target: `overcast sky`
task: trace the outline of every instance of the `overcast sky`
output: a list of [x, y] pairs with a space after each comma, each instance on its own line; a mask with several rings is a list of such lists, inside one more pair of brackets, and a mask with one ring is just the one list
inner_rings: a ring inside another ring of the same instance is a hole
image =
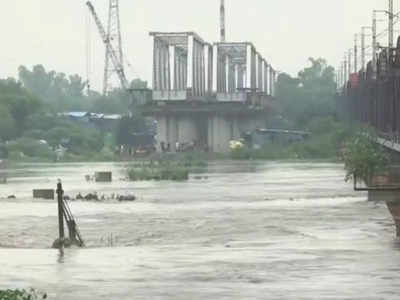
[[[260, 53], [277, 69], [294, 75], [305, 66], [308, 57], [323, 57], [336, 67], [343, 57], [344, 51], [353, 45], [354, 33], [359, 32], [361, 27], [371, 25], [372, 9], [385, 9], [388, 0], [226, 0], [227, 30], [227, 41], [252, 41]], [[1, 0], [0, 19], [1, 44], [0, 53], [0, 78], [16, 76], [18, 65], [25, 65], [30, 67], [36, 64], [42, 64], [47, 68], [68, 74], [77, 73], [86, 79], [86, 21], [88, 17], [88, 11], [84, 0]], [[120, 0], [123, 43], [125, 55], [133, 67], [127, 69], [127, 78], [141, 77], [151, 82], [152, 58], [152, 46], [148, 31], [196, 31], [205, 41], [212, 42], [218, 40], [219, 20], [219, 0]], [[104, 59], [104, 49], [93, 23], [91, 27], [92, 63], [92, 73], [90, 77], [93, 86], [97, 89], [101, 88]], [[108, 0], [91, 0], [105, 24]], [[379, 26], [384, 27], [386, 23], [381, 22]], [[396, 12], [400, 8], [396, 2]]]

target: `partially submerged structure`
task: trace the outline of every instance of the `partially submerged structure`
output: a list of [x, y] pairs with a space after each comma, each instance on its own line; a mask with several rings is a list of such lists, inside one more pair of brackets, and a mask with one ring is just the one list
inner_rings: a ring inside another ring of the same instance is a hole
[[171, 145], [171, 150], [176, 151], [176, 145], [187, 143], [194, 143], [198, 148], [216, 152], [229, 152], [229, 142], [240, 137], [243, 132], [265, 127], [265, 123], [275, 91], [276, 72], [268, 62], [261, 56], [252, 43], [246, 42], [232, 43], [222, 42], [211, 44], [204, 41], [200, 36], [193, 32], [151, 32], [150, 35], [153, 39], [153, 96], [151, 101], [144, 110], [145, 114], [155, 117], [158, 125], [157, 135], [158, 149], [162, 143]]

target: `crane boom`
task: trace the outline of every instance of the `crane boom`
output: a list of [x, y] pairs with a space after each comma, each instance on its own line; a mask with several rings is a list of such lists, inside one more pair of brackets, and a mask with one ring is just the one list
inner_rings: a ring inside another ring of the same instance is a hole
[[93, 17], [98, 29], [100, 35], [104, 43], [107, 48], [112, 62], [114, 66], [116, 72], [118, 76], [120, 82], [123, 89], [128, 90], [129, 90], [129, 84], [127, 79], [126, 78], [123, 65], [121, 61], [119, 61], [118, 57], [115, 50], [112, 45], [106, 32], [103, 25], [100, 20], [97, 14], [93, 5], [90, 1], [87, 1], [86, 3]]

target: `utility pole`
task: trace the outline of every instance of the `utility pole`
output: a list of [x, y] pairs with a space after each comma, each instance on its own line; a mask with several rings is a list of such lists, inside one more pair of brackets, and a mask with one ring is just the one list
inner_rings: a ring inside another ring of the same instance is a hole
[[394, 15], [393, 0], [389, 0], [389, 6], [388, 15], [389, 21], [388, 32], [388, 36], [389, 40], [388, 43], [389, 51], [393, 48], [394, 32]]
[[377, 12], [375, 9], [373, 12], [372, 32], [372, 63], [374, 72], [376, 72], [376, 63], [377, 45]]
[[220, 40], [221, 42], [225, 42], [226, 41], [226, 37], [225, 20], [225, 1], [223, 0], [221, 0], [220, 11]]
[[349, 49], [348, 52], [348, 79], [350, 79], [350, 75], [352, 74], [352, 56], [351, 49]]
[[354, 73], [357, 73], [358, 71], [358, 48], [357, 41], [358, 43], [357, 34], [355, 34], [354, 43]]
[[366, 54], [365, 49], [366, 51], [365, 40], [366, 35], [365, 33], [365, 29], [371, 29], [371, 27], [365, 26], [364, 25], [361, 29], [361, 68], [362, 72], [365, 72], [366, 60]]
[[59, 236], [60, 250], [62, 250], [63, 249], [65, 236], [64, 231], [64, 214], [63, 197], [63, 193], [62, 184], [60, 180], [59, 180], [57, 184], [57, 190], [58, 210], [58, 218], [59, 232]]
[[[123, 59], [122, 42], [120, 26], [119, 4], [119, 0], [109, 0], [109, 11], [108, 18], [107, 37], [108, 41], [112, 47], [115, 51], [116, 56], [117, 54], [117, 59], [121, 66], [123, 66]], [[111, 87], [110, 84], [111, 77], [115, 72], [115, 68], [111, 62], [111, 51], [110, 47], [106, 47], [105, 60], [104, 76], [103, 85], [103, 94], [106, 95], [109, 91]]]
[[343, 76], [344, 80], [344, 86], [346, 87], [348, 79], [347, 63], [347, 58], [345, 53], [344, 58], [344, 62], [343, 60], [344, 68]]

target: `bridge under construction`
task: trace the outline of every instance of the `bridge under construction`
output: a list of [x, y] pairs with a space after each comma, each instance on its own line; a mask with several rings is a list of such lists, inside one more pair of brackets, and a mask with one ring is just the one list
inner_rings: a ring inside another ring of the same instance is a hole
[[227, 42], [225, 32], [225, 1], [221, 0], [220, 11], [220, 42], [208, 43], [194, 32], [151, 32], [150, 35], [153, 40], [153, 70], [152, 97], [138, 97], [130, 87], [124, 71], [124, 64], [121, 43], [121, 34], [119, 24], [119, 0], [109, 0], [109, 15], [107, 31], [103, 25], [90, 1], [86, 3], [99, 31], [102, 40], [106, 47], [106, 57], [103, 90], [104, 95], [109, 89], [109, 79], [113, 72], [117, 74], [122, 88], [131, 92], [139, 104], [144, 104], [142, 110], [145, 115], [154, 117], [157, 121], [157, 140], [158, 150], [162, 150], [161, 145], [169, 145], [168, 151], [177, 151], [177, 145], [190, 144], [201, 150], [216, 152], [227, 152], [231, 141], [239, 138], [245, 133], [265, 126], [275, 94], [275, 86], [277, 74], [271, 63], [262, 56], [251, 42]]
[[161, 151], [160, 143], [169, 144], [173, 152], [177, 150], [175, 145], [180, 144], [193, 143], [199, 147], [214, 152], [229, 152], [229, 141], [240, 138], [242, 133], [259, 128], [264, 128], [267, 116], [274, 98], [277, 73], [250, 42], [221, 42], [209, 43], [205, 41], [197, 34], [193, 32], [150, 32], [153, 42], [153, 100], [145, 109], [145, 113], [152, 116], [157, 120], [158, 128], [158, 147]]

